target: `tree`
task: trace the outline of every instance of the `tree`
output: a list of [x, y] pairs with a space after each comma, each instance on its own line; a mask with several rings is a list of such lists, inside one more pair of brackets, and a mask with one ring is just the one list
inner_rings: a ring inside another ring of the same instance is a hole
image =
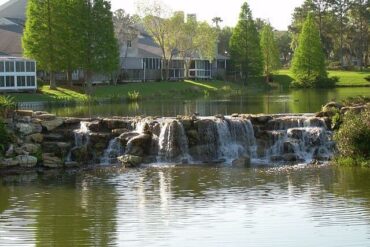
[[117, 41], [115, 37], [113, 23], [113, 18], [111, 10], [111, 6], [109, 2], [105, 0], [81, 0], [79, 6], [81, 23], [79, 24], [80, 40], [80, 66], [84, 69], [85, 79], [89, 89], [91, 86], [92, 81], [91, 81], [93, 73], [100, 73], [109, 74], [117, 70], [119, 65], [119, 54]]
[[221, 29], [220, 28], [219, 24], [223, 22], [222, 18], [220, 17], [214, 17], [212, 20], [212, 21], [215, 25], [217, 29]]
[[238, 23], [233, 32], [232, 36], [230, 40], [230, 51], [232, 60], [240, 67], [241, 75], [243, 79], [245, 84], [246, 84], [250, 76], [257, 76], [262, 74], [263, 67], [263, 63], [259, 37], [252, 15], [251, 11], [247, 3], [244, 3], [241, 8], [241, 10]]
[[229, 43], [230, 45], [230, 41], [233, 31], [234, 30], [230, 27], [225, 27], [221, 29], [218, 36], [218, 52], [222, 54], [228, 54], [230, 50]]
[[288, 31], [275, 31], [275, 35], [276, 39], [280, 54], [280, 58], [281, 56], [283, 60], [283, 65], [287, 65], [290, 61], [292, 52], [291, 45], [292, 40], [290, 35]]
[[56, 89], [55, 72], [59, 70], [60, 66], [60, 50], [57, 46], [61, 37], [57, 35], [61, 33], [57, 31], [59, 27], [56, 13], [59, 8], [60, 1], [56, 0], [47, 0], [45, 1], [33, 0], [28, 1], [26, 26], [22, 41], [23, 48], [25, 56], [35, 59], [38, 63], [39, 68], [43, 69], [49, 72], [50, 80], [50, 89]]
[[273, 71], [278, 69], [280, 65], [278, 48], [275, 40], [273, 30], [270, 24], [266, 24], [263, 28], [261, 34], [261, 47], [264, 64], [264, 66], [263, 71], [266, 78], [266, 82], [269, 82], [271, 78], [270, 79], [271, 74]]
[[296, 80], [303, 86], [311, 86], [318, 81], [327, 78], [327, 74], [325, 66], [325, 58], [322, 46], [318, 29], [315, 24], [313, 15], [314, 14], [310, 13], [307, 18], [303, 26], [302, 32], [300, 35], [297, 49], [295, 51], [292, 63], [292, 71], [294, 75]]
[[131, 41], [135, 38], [137, 37], [137, 31], [132, 26], [140, 21], [140, 17], [135, 15], [131, 16], [131, 15], [127, 13], [123, 9], [119, 9], [114, 12], [113, 17], [113, 21], [115, 34], [119, 44], [121, 46], [127, 43], [127, 41]]

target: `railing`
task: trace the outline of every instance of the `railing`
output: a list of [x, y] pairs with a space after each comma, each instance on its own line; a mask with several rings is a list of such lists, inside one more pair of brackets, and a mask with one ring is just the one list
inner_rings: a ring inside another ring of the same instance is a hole
[[207, 79], [211, 79], [211, 70], [201, 69], [190, 69], [189, 72], [189, 77], [192, 78]]

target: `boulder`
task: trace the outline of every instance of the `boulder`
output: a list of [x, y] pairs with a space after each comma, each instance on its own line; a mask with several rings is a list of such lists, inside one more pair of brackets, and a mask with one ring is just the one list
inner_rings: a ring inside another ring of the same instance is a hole
[[40, 124], [26, 123], [17, 123], [16, 126], [17, 131], [22, 135], [28, 135], [36, 133], [41, 133], [42, 131], [42, 126]]
[[136, 167], [140, 165], [143, 161], [143, 157], [131, 155], [125, 155], [117, 158], [117, 159], [123, 166], [132, 167]]
[[48, 133], [50, 134], [45, 134], [44, 136], [44, 140], [49, 142], [49, 141], [53, 142], [58, 141], [62, 141], [65, 137], [63, 135], [56, 133]]
[[89, 161], [91, 157], [86, 146], [82, 146], [80, 147], [76, 147], [71, 150], [71, 159], [74, 161], [81, 163], [85, 163]]
[[40, 150], [40, 145], [38, 144], [33, 144], [27, 143], [29, 144], [24, 144], [21, 148], [23, 151], [33, 155], [33, 154], [37, 154]]
[[43, 160], [43, 166], [49, 168], [59, 168], [63, 167], [63, 163], [61, 159], [58, 157], [56, 157], [52, 154], [48, 153], [44, 153], [42, 156]]
[[127, 144], [127, 153], [132, 155], [139, 156], [144, 154], [149, 154], [151, 146], [151, 142], [152, 138], [151, 135], [147, 134], [141, 134], [132, 138], [131, 138]]
[[80, 167], [80, 164], [78, 162], [72, 161], [67, 161], [69, 162], [65, 162], [64, 165], [66, 168], [73, 168]]
[[246, 167], [250, 167], [251, 165], [251, 158], [248, 156], [246, 155], [242, 157], [233, 161], [232, 164], [233, 167], [243, 168]]
[[324, 111], [330, 110], [330, 108], [335, 108], [340, 110], [343, 106], [343, 105], [337, 102], [331, 102], [327, 103], [323, 108], [323, 112]]
[[132, 140], [132, 138], [140, 135], [139, 133], [135, 132], [127, 132], [125, 133], [124, 133], [118, 137], [123, 145], [126, 145], [131, 138]]
[[240, 117], [239, 116], [239, 113], [233, 113], [231, 116], [231, 117], [236, 118]]
[[284, 161], [289, 162], [294, 162], [299, 161], [301, 160], [299, 156], [297, 154], [291, 153], [287, 153], [289, 154], [285, 154], [282, 156]]
[[26, 137], [26, 140], [27, 142], [42, 143], [44, 139], [44, 136], [40, 133], [34, 133], [36, 134], [32, 134]]
[[44, 128], [46, 128], [47, 131], [51, 131], [59, 127], [64, 124], [64, 119], [59, 117], [58, 117], [53, 120], [47, 121], [42, 121], [41, 124]]
[[52, 114], [40, 114], [42, 115], [38, 115], [37, 118], [43, 121], [51, 121], [56, 119], [56, 115]]
[[17, 166], [19, 165], [19, 161], [17, 159], [10, 158], [6, 159], [0, 160], [0, 167], [12, 167]]
[[38, 161], [36, 157], [28, 155], [18, 155], [16, 158], [16, 159], [21, 167], [31, 168], [36, 166], [36, 165]]
[[90, 122], [87, 124], [87, 128], [91, 131], [94, 132], [98, 132], [102, 131], [102, 126], [101, 121], [97, 120]]
[[11, 144], [5, 154], [6, 157], [12, 157], [14, 155], [15, 149], [13, 144]]
[[16, 110], [15, 113], [16, 115], [21, 116], [27, 116], [32, 117], [34, 114], [35, 113], [31, 110]]
[[59, 157], [62, 157], [66, 155], [71, 147], [71, 144], [66, 142], [45, 142], [42, 144], [42, 148], [43, 152], [49, 153], [53, 153], [55, 155]]

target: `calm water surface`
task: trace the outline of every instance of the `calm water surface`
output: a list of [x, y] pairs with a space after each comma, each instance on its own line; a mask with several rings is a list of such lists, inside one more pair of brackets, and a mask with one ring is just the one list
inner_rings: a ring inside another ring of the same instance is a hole
[[234, 169], [226, 167], [212, 167], [192, 166], [190, 167], [153, 167], [135, 170], [103, 169], [79, 173], [31, 173], [19, 176], [0, 177], [0, 246], [285, 246], [370, 246], [370, 169], [328, 167], [297, 169], [276, 168], [272, 169]]
[[[198, 113], [203, 116], [210, 116], [218, 114], [230, 115], [234, 113], [249, 113], [253, 114], [260, 113], [310, 113], [320, 111], [321, 107], [331, 100], [335, 100], [340, 101], [349, 97], [353, 97], [361, 95], [370, 97], [370, 88], [337, 88], [335, 89], [316, 89], [294, 90], [275, 90], [268, 92], [249, 90], [241, 96], [226, 97], [217, 99], [211, 98], [202, 98], [191, 100], [184, 100], [160, 98], [127, 104], [126, 102], [119, 104], [82, 105], [71, 107], [37, 107], [38, 110], [44, 110], [62, 116], [94, 117], [99, 116], [135, 116], [139, 115], [156, 116], [164, 116], [171, 117], [179, 115], [190, 115], [194, 113]], [[29, 106], [24, 107], [29, 109]]]

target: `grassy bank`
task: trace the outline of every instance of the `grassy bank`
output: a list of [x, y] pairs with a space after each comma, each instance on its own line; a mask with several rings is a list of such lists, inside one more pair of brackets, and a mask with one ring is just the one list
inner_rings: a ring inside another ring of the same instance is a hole
[[[370, 82], [368, 82], [365, 78], [365, 77], [370, 75], [370, 72], [364, 72], [344, 71], [329, 71], [329, 77], [334, 77], [334, 76], [339, 78], [339, 82], [337, 83], [337, 87], [370, 87]], [[276, 76], [275, 77], [278, 84], [286, 86], [289, 86], [290, 82], [294, 81], [294, 77], [291, 71], [289, 70], [279, 70]]]
[[9, 93], [8, 95], [12, 96], [16, 102], [33, 102], [37, 101], [50, 102], [74, 101], [79, 102], [88, 100], [121, 99], [127, 97], [130, 92], [139, 92], [140, 98], [145, 99], [154, 99], [159, 97], [174, 98], [181, 98], [185, 99], [202, 96], [222, 94], [234, 94], [239, 92], [243, 87], [239, 84], [221, 81], [198, 81], [186, 80], [182, 82], [158, 82], [132, 83], [114, 86], [109, 85], [99, 86], [94, 86], [90, 97], [76, 89], [70, 89], [62, 87], [58, 87], [57, 90], [52, 90], [47, 86], [42, 86], [38, 91], [38, 93]]

